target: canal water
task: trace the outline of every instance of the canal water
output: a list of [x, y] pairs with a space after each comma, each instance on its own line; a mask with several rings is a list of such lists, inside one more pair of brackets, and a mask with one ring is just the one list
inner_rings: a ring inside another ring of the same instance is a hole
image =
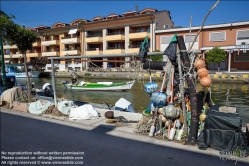
[[[136, 81], [134, 85], [130, 91], [124, 92], [114, 92], [92, 91], [68, 90], [61, 85], [57, 85], [56, 89], [57, 97], [62, 98], [62, 97], [67, 99], [88, 102], [102, 104], [107, 103], [111, 105], [115, 105], [115, 102], [122, 97], [131, 102], [136, 111], [137, 112], [141, 112], [147, 108], [150, 102], [150, 98], [148, 94], [144, 90], [144, 85], [149, 81]], [[211, 87], [211, 96], [214, 104], [217, 104], [227, 106], [234, 106], [238, 111], [241, 117], [243, 124], [249, 123], [249, 84], [235, 83], [213, 83]], [[35, 84], [35, 88], [40, 88], [46, 83], [52, 83], [51, 78], [33, 78], [32, 80]], [[84, 79], [79, 78], [78, 81], [92, 82], [105, 81], [122, 82], [128, 80], [93, 79]], [[70, 78], [56, 78], [56, 84], [61, 84], [63, 80], [70, 81]], [[25, 84], [26, 80], [27, 79], [19, 78], [16, 81], [20, 84]], [[201, 86], [197, 84], [197, 89], [202, 90]], [[161, 82], [157, 82], [159, 86], [161, 86]]]

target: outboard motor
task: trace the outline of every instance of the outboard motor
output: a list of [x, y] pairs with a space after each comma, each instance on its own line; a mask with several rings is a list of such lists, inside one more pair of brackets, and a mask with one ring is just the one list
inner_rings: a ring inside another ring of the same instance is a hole
[[54, 95], [53, 92], [53, 88], [51, 84], [49, 83], [45, 83], [42, 88], [44, 92], [45, 96], [50, 97], [52, 97]]
[[69, 82], [67, 80], [63, 80], [62, 83], [63, 84], [67, 84]]

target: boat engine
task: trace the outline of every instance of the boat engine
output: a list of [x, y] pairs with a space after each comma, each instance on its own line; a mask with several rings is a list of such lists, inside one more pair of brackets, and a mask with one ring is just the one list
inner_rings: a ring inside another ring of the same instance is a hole
[[50, 97], [52, 97], [54, 95], [53, 92], [53, 88], [51, 84], [49, 83], [45, 83], [42, 88], [44, 92], [45, 96]]
[[67, 80], [63, 80], [62, 83], [63, 84], [67, 84], [69, 82]]

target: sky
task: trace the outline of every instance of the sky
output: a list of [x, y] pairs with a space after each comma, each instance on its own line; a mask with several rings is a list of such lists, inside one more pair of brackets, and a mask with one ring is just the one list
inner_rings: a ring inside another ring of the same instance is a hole
[[[11, 14], [15, 16], [14, 22], [20, 25], [33, 28], [42, 25], [47, 26], [51, 26], [56, 23], [60, 22], [69, 24], [76, 19], [83, 19], [92, 20], [94, 17], [99, 16], [105, 17], [112, 13], [123, 15], [121, 14], [128, 11], [136, 11], [136, 4], [139, 10], [142, 10], [148, 7], [159, 10], [166, 10], [170, 11], [170, 14], [175, 26], [190, 27], [190, 18], [192, 15], [192, 26], [198, 26], [202, 25], [203, 19], [216, 1], [217, 0], [197, 0], [193, 1], [187, 0], [170, 0], [152, 1], [148, 0], [134, 1], [117, 1], [111, 0], [107, 1], [103, 0], [102, 1], [80, 0], [75, 1], [65, 0], [45, 0], [41, 1], [37, 0], [28, 0], [24, 1], [20, 0], [0, 0], [0, 9], [7, 14]], [[217, 24], [234, 22], [245, 21], [249, 21], [249, 0], [220, 0], [218, 5], [211, 13], [206, 20], [205, 25]]]

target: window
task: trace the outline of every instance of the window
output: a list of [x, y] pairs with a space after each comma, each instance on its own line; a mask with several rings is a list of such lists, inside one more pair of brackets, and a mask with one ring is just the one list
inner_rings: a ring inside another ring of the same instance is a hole
[[143, 29], [141, 27], [137, 27], [135, 31], [138, 32], [143, 32]]
[[167, 24], [166, 24], [162, 27], [165, 29], [169, 29], [169, 25]]
[[150, 26], [147, 26], [146, 28], [146, 32], [150, 32]]
[[226, 33], [224, 32], [213, 32], [209, 34], [209, 40], [210, 42], [221, 41], [225, 41], [226, 39]]
[[[184, 43], [193, 42], [196, 36], [197, 35], [190, 34], [192, 35], [187, 35], [183, 36], [185, 37], [184, 41], [186, 42]], [[198, 42], [198, 38], [197, 38], [195, 42]]]
[[237, 33], [237, 40], [240, 40], [249, 39], [249, 30], [238, 30]]
[[161, 44], [169, 44], [173, 36], [164, 36], [162, 37], [161, 38]]
[[238, 56], [238, 51], [234, 51], [234, 62], [249, 62], [249, 50], [244, 50], [240, 49], [240, 52]]

